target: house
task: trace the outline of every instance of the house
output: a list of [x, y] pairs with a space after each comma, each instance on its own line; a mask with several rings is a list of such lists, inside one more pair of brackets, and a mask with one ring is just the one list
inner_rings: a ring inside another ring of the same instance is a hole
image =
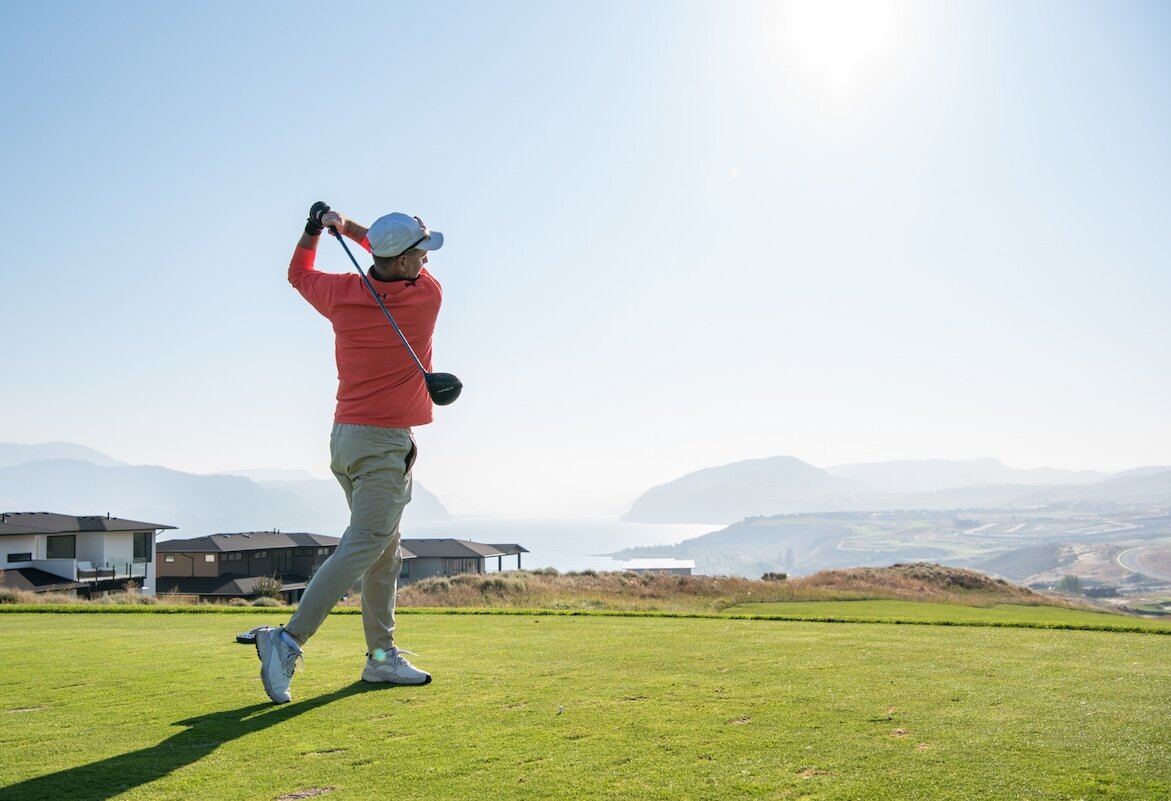
[[520, 568], [521, 554], [529, 551], [518, 544], [485, 544], [456, 539], [403, 539], [400, 547], [404, 561], [399, 581], [406, 583], [433, 576], [449, 576], [464, 573], [485, 573], [485, 559], [496, 557], [498, 569], [502, 569], [503, 557], [517, 555], [517, 569]]
[[[174, 539], [157, 543], [157, 592], [197, 596], [202, 600], [214, 601], [255, 596], [258, 583], [265, 578], [274, 578], [281, 583], [281, 594], [289, 603], [299, 600], [312, 575], [337, 547], [340, 538], [303, 532], [291, 533], [268, 531], [218, 534], [185, 539]], [[426, 577], [485, 572], [485, 560], [496, 557], [497, 569], [502, 569], [504, 556], [516, 556], [519, 570], [521, 554], [529, 552], [518, 544], [485, 544], [453, 539], [403, 539], [399, 547], [403, 562], [399, 582], [404, 583]]]
[[521, 553], [530, 553], [527, 549], [518, 544], [512, 543], [506, 544], [491, 544], [491, 546], [501, 552], [497, 558], [497, 571], [503, 570], [503, 557], [514, 555], [517, 557], [516, 569], [521, 570]]
[[634, 559], [623, 563], [620, 569], [641, 574], [652, 573], [687, 576], [691, 576], [695, 566], [694, 560], [682, 560], [671, 558], [663, 558], [653, 559], [648, 558], [644, 559]]
[[303, 532], [287, 533], [273, 531], [261, 532], [224, 533], [185, 539], [175, 539], [158, 543], [157, 592], [196, 595], [202, 600], [225, 600], [232, 597], [246, 597], [255, 595], [257, 582], [263, 578], [275, 578], [281, 582], [281, 593], [287, 601], [298, 601], [313, 572], [335, 551], [340, 538]]
[[3, 586], [39, 592], [60, 592], [90, 595], [123, 589], [129, 580], [137, 583], [144, 594], [152, 594], [155, 586], [155, 539], [161, 531], [176, 528], [169, 525], [122, 519], [110, 516], [76, 516], [45, 512], [0, 513], [0, 570], [4, 573]]

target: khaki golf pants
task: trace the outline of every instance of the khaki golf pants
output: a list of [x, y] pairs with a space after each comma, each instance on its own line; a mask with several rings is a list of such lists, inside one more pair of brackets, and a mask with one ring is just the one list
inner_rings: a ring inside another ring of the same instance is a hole
[[373, 654], [377, 650], [389, 651], [393, 645], [397, 581], [402, 562], [399, 550], [401, 516], [411, 497], [411, 473], [416, 453], [415, 443], [410, 430], [335, 423], [331, 438], [331, 469], [344, 491], [351, 511], [350, 522], [336, 550], [316, 571], [303, 594], [298, 608], [285, 628], [303, 644], [312, 637], [335, 605], [361, 577], [362, 583], [362, 618], [368, 653]]

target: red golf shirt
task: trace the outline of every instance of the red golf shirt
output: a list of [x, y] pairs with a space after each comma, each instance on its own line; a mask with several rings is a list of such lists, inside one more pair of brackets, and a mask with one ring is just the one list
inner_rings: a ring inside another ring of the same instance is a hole
[[[405, 347], [357, 273], [336, 274], [319, 272], [314, 267], [316, 251], [297, 247], [288, 270], [288, 280], [317, 311], [330, 320], [335, 334], [335, 353], [339, 379], [335, 422], [395, 428], [405, 428], [432, 422], [432, 405], [424, 380]], [[431, 371], [433, 333], [442, 298], [442, 287], [425, 268], [415, 280], [381, 281], [368, 277], [426, 370]], [[361, 244], [367, 251], [371, 250], [366, 239]]]

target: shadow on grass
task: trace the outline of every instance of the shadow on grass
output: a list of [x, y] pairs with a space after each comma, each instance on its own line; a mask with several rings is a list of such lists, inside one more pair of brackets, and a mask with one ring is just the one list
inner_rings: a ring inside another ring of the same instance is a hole
[[[51, 799], [67, 799], [71, 801], [101, 801], [149, 783], [196, 762], [226, 743], [289, 720], [301, 714], [349, 696], [381, 689], [387, 685], [368, 684], [360, 681], [331, 693], [282, 706], [263, 703], [179, 721], [173, 724], [187, 727], [182, 731], [153, 746], [27, 780], [0, 788], [0, 801], [47, 801]], [[102, 732], [90, 732], [87, 736], [100, 736]], [[266, 769], [261, 760], [258, 769]]]

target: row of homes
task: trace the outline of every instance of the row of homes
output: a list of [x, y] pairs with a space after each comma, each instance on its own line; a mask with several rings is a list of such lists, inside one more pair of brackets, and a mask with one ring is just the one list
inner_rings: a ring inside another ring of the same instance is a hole
[[[4, 586], [36, 592], [61, 592], [93, 595], [120, 589], [133, 580], [146, 594], [176, 593], [214, 600], [253, 596], [260, 578], [274, 578], [281, 582], [281, 593], [289, 600], [297, 600], [314, 572], [337, 547], [339, 538], [309, 533], [255, 532], [224, 534], [157, 542], [158, 535], [174, 526], [104, 516], [76, 516], [39, 512], [0, 514], [0, 568]], [[521, 569], [521, 555], [529, 551], [518, 544], [486, 544], [456, 539], [403, 539], [400, 548], [403, 559], [400, 583], [408, 583], [425, 577], [487, 572], [491, 567], [502, 571], [505, 557], [516, 556], [516, 569]]]

